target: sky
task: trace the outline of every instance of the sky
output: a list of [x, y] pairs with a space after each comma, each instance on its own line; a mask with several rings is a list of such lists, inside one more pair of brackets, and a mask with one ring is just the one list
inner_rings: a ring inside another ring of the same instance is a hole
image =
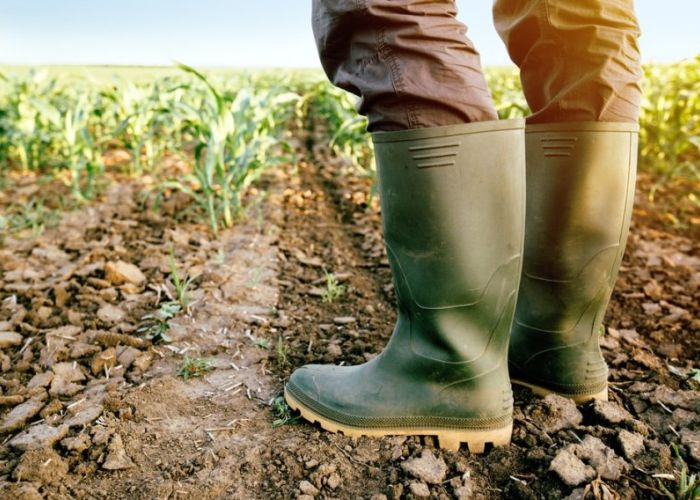
[[[88, 64], [169, 65], [175, 60], [202, 67], [319, 67], [310, 25], [311, 0], [0, 0], [0, 64]], [[636, 7], [643, 33], [640, 42], [644, 61], [672, 62], [700, 54], [700, 0], [636, 0]], [[502, 65], [510, 62], [506, 52], [492, 25], [490, 0], [458, 0], [459, 18], [469, 26], [468, 34], [480, 51], [483, 65]]]

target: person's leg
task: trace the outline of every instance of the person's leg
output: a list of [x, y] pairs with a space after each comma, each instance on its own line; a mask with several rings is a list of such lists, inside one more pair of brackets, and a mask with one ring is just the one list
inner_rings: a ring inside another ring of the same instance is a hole
[[456, 8], [454, 0], [313, 0], [313, 30], [322, 64], [330, 80], [337, 86], [360, 96], [359, 112], [369, 118], [369, 131], [389, 131], [493, 120], [497, 117], [481, 68], [479, 55], [466, 35], [466, 27], [456, 19]]
[[532, 111], [527, 123], [583, 122], [588, 121], [636, 123], [639, 115], [641, 66], [638, 44], [639, 28], [633, 9], [633, 0], [588, 0], [578, 1], [554, 0], [496, 0], [493, 11], [496, 28], [505, 43], [512, 60], [520, 69], [524, 94]]
[[333, 82], [362, 96], [361, 111], [369, 116], [376, 155], [384, 236], [397, 296], [397, 320], [390, 342], [379, 356], [359, 366], [308, 365], [295, 370], [285, 387], [285, 400], [307, 420], [319, 422], [323, 428], [352, 436], [435, 435], [441, 447], [456, 451], [465, 442], [473, 453], [483, 452], [487, 442], [497, 446], [509, 444], [512, 430], [512, 396], [506, 357], [520, 276], [524, 225], [524, 120], [497, 120], [474, 52], [454, 18], [453, 1], [382, 0], [348, 1], [315, 1], [314, 23], [324, 64]]
[[580, 401], [607, 398], [607, 367], [598, 346], [599, 331], [625, 248], [634, 198], [637, 146], [637, 123], [640, 99], [639, 81], [641, 75], [637, 39], [639, 32], [631, 0], [586, 0], [578, 3], [562, 0], [498, 0], [493, 7], [496, 25], [514, 61], [520, 68], [524, 91], [533, 113], [527, 120], [526, 135], [526, 229], [524, 259], [517, 309], [509, 347], [509, 365], [513, 382], [528, 386], [541, 395], [553, 391]]

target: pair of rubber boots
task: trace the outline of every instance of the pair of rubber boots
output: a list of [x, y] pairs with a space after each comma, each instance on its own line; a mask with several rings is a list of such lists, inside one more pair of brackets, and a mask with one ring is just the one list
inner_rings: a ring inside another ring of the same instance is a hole
[[360, 366], [307, 365], [295, 371], [284, 389], [287, 403], [309, 421], [318, 421], [324, 429], [352, 436], [435, 435], [443, 449], [456, 450], [465, 442], [472, 453], [481, 453], [489, 442], [497, 447], [511, 442], [513, 401], [511, 382], [527, 386], [539, 395], [557, 393], [579, 402], [607, 398], [607, 367], [599, 349], [599, 331], [625, 248], [633, 199], [636, 165], [637, 125], [622, 123], [564, 123], [526, 126], [522, 120], [506, 120], [374, 134], [386, 247], [394, 279], [399, 315], [390, 342], [379, 356]]

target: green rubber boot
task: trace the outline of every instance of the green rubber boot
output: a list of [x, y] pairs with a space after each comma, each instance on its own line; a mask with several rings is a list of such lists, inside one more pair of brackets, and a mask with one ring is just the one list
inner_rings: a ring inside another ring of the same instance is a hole
[[596, 399], [607, 399], [608, 370], [599, 347], [599, 331], [625, 249], [634, 197], [637, 149], [637, 125], [624, 123], [560, 123], [554, 124], [526, 126], [527, 167], [526, 172], [527, 200], [524, 262], [517, 308], [509, 351], [509, 363], [512, 382], [529, 387], [540, 396], [554, 392], [580, 402]]
[[487, 442], [496, 446], [509, 444], [512, 430], [512, 394], [507, 367], [507, 346], [516, 302], [524, 234], [524, 121], [508, 120], [373, 134], [379, 175], [384, 234], [398, 301], [398, 319], [390, 342], [378, 357], [360, 366], [307, 365], [293, 372], [284, 393], [288, 404], [310, 422], [317, 421], [324, 429], [352, 436], [434, 435], [443, 449], [456, 450], [465, 442], [473, 453], [482, 453]]

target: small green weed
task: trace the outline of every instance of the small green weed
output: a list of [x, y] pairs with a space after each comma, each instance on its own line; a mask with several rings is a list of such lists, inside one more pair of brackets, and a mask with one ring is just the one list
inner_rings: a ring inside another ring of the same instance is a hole
[[260, 347], [264, 349], [270, 349], [270, 344], [269, 340], [262, 338], [256, 336], [251, 333], [249, 329], [245, 333], [246, 337], [247, 337], [252, 341], [255, 346]]
[[672, 500], [696, 500], [700, 499], [700, 485], [696, 474], [688, 475], [688, 467], [681, 455], [678, 447], [674, 442], [671, 446], [676, 456], [681, 463], [681, 470], [677, 486], [676, 487], [675, 492], [671, 492], [660, 480], [657, 480], [660, 488], [666, 496], [668, 498]]
[[177, 373], [180, 376], [186, 381], [190, 378], [199, 377], [203, 376], [207, 372], [215, 369], [209, 360], [202, 358], [190, 358], [189, 356], [185, 355], [182, 363]]
[[273, 399], [270, 404], [275, 419], [272, 423], [272, 427], [278, 427], [284, 425], [296, 424], [300, 417], [292, 415], [292, 409], [287, 404], [283, 396], [278, 396]]
[[332, 303], [340, 298], [345, 292], [345, 286], [340, 284], [334, 274], [326, 271], [325, 273], [326, 285], [325, 289], [323, 290], [322, 299], [323, 303]]
[[160, 308], [155, 313], [146, 315], [142, 317], [143, 325], [137, 329], [137, 333], [144, 334], [146, 339], [150, 340], [155, 344], [166, 342], [171, 342], [171, 338], [166, 334], [170, 328], [169, 321], [176, 316], [181, 309], [180, 303], [172, 302], [167, 302], [162, 304]]

